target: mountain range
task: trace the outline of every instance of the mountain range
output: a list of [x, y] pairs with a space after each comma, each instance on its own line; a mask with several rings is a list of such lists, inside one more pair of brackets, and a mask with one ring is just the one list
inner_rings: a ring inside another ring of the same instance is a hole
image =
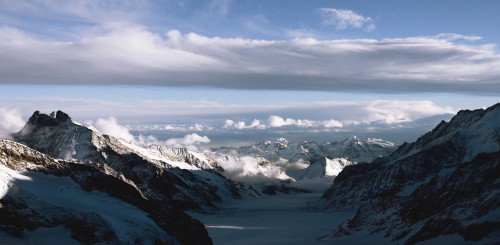
[[[200, 151], [156, 145], [144, 146], [103, 134], [98, 129], [75, 122], [64, 112], [58, 111], [48, 115], [35, 111], [22, 130], [12, 135], [12, 140], [0, 140], [0, 234], [0, 240], [10, 243], [36, 241], [90, 244], [213, 244], [202, 222], [187, 215], [186, 211], [204, 213], [218, 212], [224, 202], [245, 197], [315, 191], [327, 189], [314, 206], [321, 212], [335, 212], [341, 210], [356, 210], [355, 215], [341, 224], [321, 240], [328, 241], [363, 234], [383, 237], [387, 241], [399, 244], [412, 244], [444, 237], [444, 241], [495, 243], [499, 241], [500, 173], [500, 103], [487, 109], [460, 112], [448, 122], [443, 121], [432, 130], [413, 143], [405, 143], [399, 146], [380, 139], [359, 139], [354, 136], [338, 142], [315, 143], [310, 141], [290, 142], [283, 138], [242, 147], [221, 147]], [[320, 180], [324, 184], [318, 189], [307, 189], [305, 184]]]
[[[243, 195], [251, 196], [303, 190], [286, 186], [293, 179], [289, 177], [279, 179], [288, 181], [267, 183], [255, 186], [250, 184], [237, 182], [225, 177], [230, 167], [225, 159], [238, 159], [236, 165], [242, 156], [223, 156], [223, 152], [196, 152], [183, 148], [171, 148], [159, 145], [143, 147], [130, 142], [100, 133], [98, 129], [75, 122], [64, 112], [58, 111], [48, 115], [35, 111], [22, 130], [12, 135], [13, 141], [4, 139], [0, 142], [2, 170], [2, 230], [15, 237], [25, 237], [39, 229], [63, 229], [80, 243], [103, 243], [119, 244], [134, 240], [142, 244], [168, 243], [195, 244], [210, 244], [211, 240], [200, 222], [186, 215], [183, 211], [212, 212], [218, 209], [218, 205], [225, 200], [239, 198]], [[275, 158], [288, 145], [282, 145], [276, 148], [267, 148], [267, 154], [257, 166], [249, 172], [249, 176], [261, 176], [266, 168], [273, 166]], [[102, 202], [105, 195], [104, 202], [118, 204], [114, 211], [94, 205], [98, 201]], [[304, 153], [304, 147], [292, 144], [302, 151], [294, 154], [292, 149], [287, 151], [290, 157]], [[306, 161], [319, 158], [317, 153], [311, 158], [306, 154], [298, 157]], [[85, 201], [75, 203], [67, 201], [68, 195]], [[127, 216], [138, 216], [137, 220], [131, 221]], [[330, 174], [323, 165], [323, 176]], [[87, 238], [86, 233], [95, 233]]]

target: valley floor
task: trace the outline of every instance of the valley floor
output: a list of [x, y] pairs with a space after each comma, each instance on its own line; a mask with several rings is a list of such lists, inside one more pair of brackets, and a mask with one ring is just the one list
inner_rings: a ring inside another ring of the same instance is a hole
[[317, 203], [321, 196], [321, 193], [309, 193], [305, 194], [291, 194], [287, 195], [281, 194], [273, 196], [264, 196], [231, 201], [224, 204], [222, 210], [215, 214], [201, 214], [189, 213], [204, 223], [215, 245], [232, 244], [327, 244], [333, 241], [324, 242], [318, 239], [327, 235], [343, 221], [353, 216], [355, 212], [329, 212], [327, 213], [314, 211], [310, 204]]

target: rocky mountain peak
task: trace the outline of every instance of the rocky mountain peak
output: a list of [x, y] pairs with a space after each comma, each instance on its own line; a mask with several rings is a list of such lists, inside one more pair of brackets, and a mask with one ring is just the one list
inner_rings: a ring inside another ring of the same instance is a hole
[[[199, 210], [216, 209], [216, 204], [224, 198], [232, 198], [239, 195], [235, 185], [215, 171], [208, 171], [213, 169], [211, 160], [203, 154], [190, 151], [184, 148], [175, 149], [164, 146], [153, 146], [146, 148], [106, 135], [100, 134], [87, 127], [74, 121], [65, 113], [61, 111], [53, 112], [50, 116], [36, 111], [21, 131], [13, 135], [15, 141], [55, 158], [70, 161], [76, 161], [96, 168], [104, 173], [118, 178], [145, 193], [146, 196], [159, 202], [167, 203], [176, 208]], [[208, 169], [206, 171], [192, 172], [188, 170], [201, 170]], [[161, 170], [165, 171], [162, 175], [157, 175]]]
[[68, 114], [65, 113], [60, 110], [56, 111], [55, 111], [50, 114], [50, 116], [58, 120], [59, 121], [64, 121], [71, 120], [71, 119]]
[[276, 141], [275, 146], [279, 149], [284, 149], [288, 147], [289, 142], [284, 138], [278, 138]]
[[38, 110], [33, 113], [24, 127], [19, 133], [22, 134], [28, 133], [28, 131], [35, 130], [46, 127], [59, 127], [67, 123], [72, 121], [68, 114], [61, 111], [53, 112], [49, 115], [42, 113]]

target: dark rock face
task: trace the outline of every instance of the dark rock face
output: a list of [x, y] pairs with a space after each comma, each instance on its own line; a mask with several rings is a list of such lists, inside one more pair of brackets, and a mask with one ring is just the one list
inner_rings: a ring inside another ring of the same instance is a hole
[[55, 158], [66, 159], [66, 158], [85, 159], [89, 159], [89, 161], [97, 161], [101, 158], [94, 159], [98, 156], [90, 154], [98, 149], [92, 143], [94, 134], [91, 130], [81, 125], [74, 123], [68, 115], [63, 112], [59, 111], [51, 116], [35, 111], [21, 131], [12, 135], [14, 140]]
[[[212, 244], [207, 232], [202, 223], [190, 217], [180, 210], [153, 199], [147, 199], [140, 190], [116, 177], [104, 173], [95, 167], [68, 161], [58, 160], [17, 143], [5, 140], [0, 140], [0, 153], [3, 165], [12, 169], [42, 172], [51, 175], [69, 177], [86, 191], [100, 191], [130, 204], [146, 212], [149, 216], [158, 226], [175, 239], [158, 237], [154, 238], [148, 237], [144, 239], [154, 239], [153, 243], [162, 244]], [[21, 237], [25, 230], [32, 231], [41, 227], [51, 228], [62, 225], [71, 231], [71, 236], [83, 244], [105, 243], [110, 244], [120, 244], [114, 229], [102, 216], [94, 212], [81, 212], [57, 206], [57, 204], [33, 202], [37, 198], [21, 190], [14, 190], [14, 192], [0, 199], [0, 230], [5, 232], [15, 237]]]
[[415, 143], [402, 145], [391, 155], [377, 159], [370, 164], [362, 164], [347, 166], [335, 180], [331, 188], [324, 193], [322, 199], [325, 210], [350, 209], [358, 209], [357, 215], [341, 225], [332, 233], [332, 238], [349, 235], [359, 231], [368, 231], [372, 233], [380, 233], [393, 242], [411, 244], [444, 235], [457, 234], [467, 241], [478, 241], [484, 239], [500, 242], [500, 232], [496, 229], [500, 224], [497, 210], [500, 206], [500, 170], [499, 166], [500, 156], [500, 103], [485, 110], [461, 111], [448, 123], [442, 122], [433, 130], [419, 138]]
[[[403, 203], [399, 214], [408, 224], [412, 225], [422, 220], [428, 220], [420, 231], [408, 239], [409, 244], [442, 234], [451, 234], [458, 233], [467, 241], [478, 241], [489, 235], [500, 237], [500, 220], [494, 214], [489, 215], [490, 211], [500, 207], [500, 195], [498, 191], [500, 187], [500, 152], [480, 154], [472, 161], [463, 164], [448, 176], [434, 178], [428, 183], [420, 187]], [[487, 220], [480, 221], [481, 217]]]

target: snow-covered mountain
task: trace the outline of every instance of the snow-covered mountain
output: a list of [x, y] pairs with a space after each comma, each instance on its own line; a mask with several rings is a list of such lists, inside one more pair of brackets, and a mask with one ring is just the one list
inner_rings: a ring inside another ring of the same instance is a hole
[[[14, 237], [23, 237], [24, 241], [37, 238], [42, 231], [67, 234], [68, 242], [118, 244], [133, 240], [143, 244], [165, 243], [170, 244], [211, 244], [210, 239], [202, 224], [186, 215], [183, 211], [187, 210], [200, 212], [215, 211], [223, 201], [246, 196], [281, 193], [302, 192], [306, 186], [321, 184], [320, 191], [330, 185], [333, 179], [344, 167], [356, 164], [355, 160], [364, 160], [386, 154], [393, 150], [395, 144], [375, 139], [362, 140], [352, 137], [342, 142], [320, 144], [309, 142], [290, 143], [284, 139], [279, 139], [274, 142], [265, 142], [245, 148], [220, 148], [213, 152], [197, 152], [184, 148], [171, 148], [159, 145], [144, 147], [100, 133], [98, 129], [85, 126], [72, 120], [66, 113], [58, 111], [48, 115], [35, 111], [22, 130], [12, 135], [14, 141], [0, 140], [0, 171], [2, 192], [0, 216], [4, 217], [1, 230]], [[83, 235], [90, 232], [96, 235], [89, 237]], [[17, 242], [16, 238], [0, 237]]]
[[323, 177], [336, 176], [347, 166], [357, 164], [349, 161], [344, 158], [339, 158], [329, 159], [325, 157], [315, 162], [314, 162], [305, 169], [293, 171], [288, 171], [293, 173], [294, 178], [299, 180], [304, 179], [310, 179], [319, 178]]
[[119, 178], [106, 174], [94, 167], [53, 158], [47, 155], [12, 141], [0, 140], [0, 231], [0, 242], [7, 244], [22, 244], [26, 243], [39, 244], [125, 244], [131, 243], [144, 244], [212, 244], [203, 224], [176, 209], [167, 207], [162, 203], [145, 197], [140, 190]]
[[105, 135], [93, 128], [88, 128], [74, 121], [66, 114], [60, 111], [47, 115], [37, 111], [32, 116], [21, 131], [13, 135], [14, 140], [56, 158], [68, 160], [76, 160], [94, 167], [131, 185], [143, 193], [145, 197], [159, 201], [176, 208], [198, 210], [209, 210], [215, 208], [218, 202], [226, 198], [231, 198], [240, 196], [237, 188], [237, 184], [225, 178], [213, 169], [215, 164], [202, 154], [193, 152], [186, 149], [171, 149], [167, 147], [153, 145], [148, 148], [141, 147], [131, 142]]
[[500, 103], [484, 110], [461, 111], [447, 123], [443, 121], [435, 128], [411, 144], [405, 143], [389, 156], [378, 158], [370, 164], [359, 164], [346, 167], [335, 180], [331, 188], [324, 193], [322, 199], [325, 210], [357, 209], [356, 215], [339, 226], [331, 235], [331, 239], [360, 233], [367, 234], [378, 234], [395, 243], [410, 244], [431, 239], [437, 239], [442, 242], [478, 242], [492, 244], [500, 242], [500, 165]]
[[394, 143], [378, 139], [369, 138], [364, 141], [353, 136], [339, 142], [329, 142], [321, 144], [309, 141], [295, 142], [288, 142], [285, 138], [280, 138], [273, 141], [266, 141], [253, 145], [236, 148], [232, 147], [224, 147], [212, 148], [214, 155], [212, 156], [219, 165], [227, 171], [223, 174], [227, 177], [234, 179], [244, 180], [247, 176], [259, 176], [287, 181], [298, 181], [337, 176], [340, 171], [346, 166], [362, 162], [371, 161], [376, 158], [382, 156], [387, 155], [397, 148]]
[[343, 158], [353, 162], [370, 162], [378, 157], [387, 155], [393, 152], [397, 147], [394, 143], [378, 139], [369, 138], [365, 140], [361, 140], [355, 136], [351, 136], [342, 141], [335, 142], [317, 143], [312, 141], [290, 142], [283, 138], [276, 139], [275, 141], [266, 141], [253, 145], [236, 148], [230, 147], [225, 147], [213, 148], [212, 150], [222, 154], [237, 154], [243, 156], [251, 156], [264, 158], [271, 162], [294, 163], [298, 161], [311, 163], [324, 157], [331, 159], [336, 158]]

